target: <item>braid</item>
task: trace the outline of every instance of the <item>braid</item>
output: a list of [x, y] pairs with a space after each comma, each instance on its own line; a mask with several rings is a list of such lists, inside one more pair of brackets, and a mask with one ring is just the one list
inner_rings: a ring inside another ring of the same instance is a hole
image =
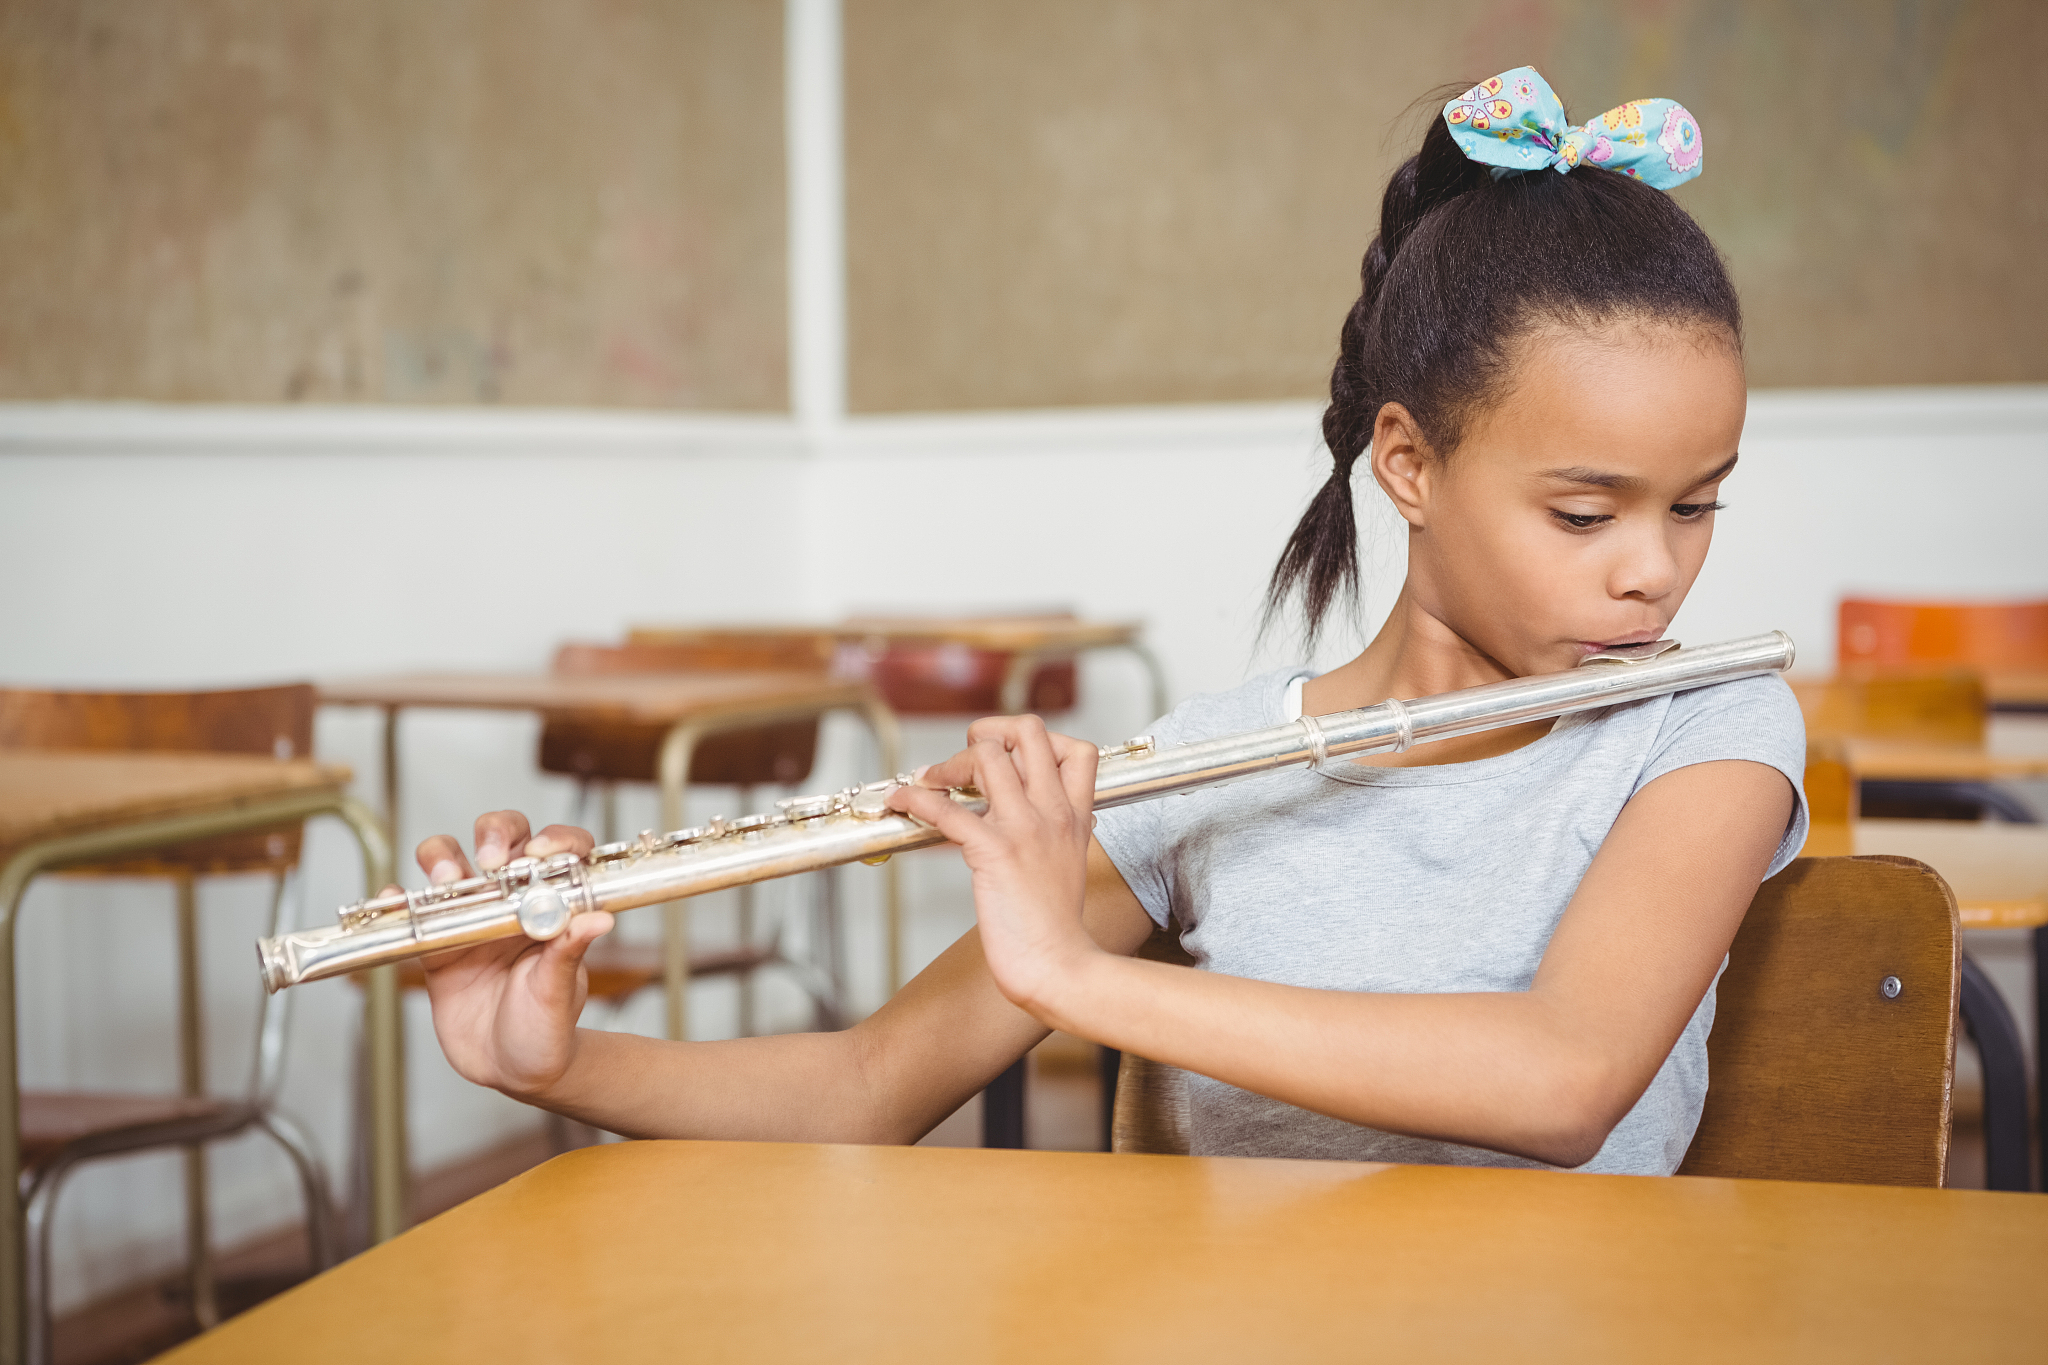
[[1361, 260], [1361, 293], [1346, 316], [1330, 381], [1330, 401], [1321, 420], [1323, 437], [1334, 467], [1293, 531], [1268, 583], [1261, 631], [1270, 624], [1290, 594], [1299, 588], [1305, 619], [1304, 645], [1312, 653], [1328, 610], [1340, 598], [1356, 599], [1359, 582], [1356, 524], [1351, 485], [1355, 464], [1369, 445], [1384, 389], [1373, 333], [1381, 290], [1403, 243], [1430, 210], [1489, 179], [1485, 171], [1460, 153], [1440, 119], [1435, 119], [1421, 153], [1403, 163], [1390, 178], [1382, 203], [1379, 229]]

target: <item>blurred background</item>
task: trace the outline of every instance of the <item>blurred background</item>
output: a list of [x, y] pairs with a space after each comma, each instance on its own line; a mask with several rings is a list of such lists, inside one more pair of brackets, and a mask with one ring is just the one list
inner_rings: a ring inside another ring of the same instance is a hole
[[[1711, 562], [1675, 633], [1700, 642], [1782, 627], [1823, 667], [1843, 594], [2011, 599], [2048, 590], [2039, 508], [2048, 505], [2048, 194], [2019, 121], [2048, 51], [2048, 11], [2028, 0], [1516, 0], [1418, 5], [1381, 0], [945, 0], [5, 0], [0, 3], [0, 679], [13, 686], [214, 687], [418, 668], [541, 669], [562, 640], [617, 638], [634, 624], [833, 620], [850, 612], [1065, 609], [1142, 624], [1175, 696], [1227, 687], [1296, 655], [1286, 629], [1257, 641], [1259, 593], [1288, 530], [1325, 472], [1318, 404], [1387, 173], [1417, 145], [1437, 87], [1533, 63], [1581, 118], [1632, 97], [1679, 98], [1706, 130], [1707, 172], [1676, 193], [1726, 252], [1747, 309], [1751, 416]], [[160, 892], [44, 881], [30, 892], [20, 936], [24, 1084], [143, 1086], [171, 1074], [169, 930]], [[572, 785], [533, 770], [535, 717], [426, 712], [407, 719], [404, 847], [498, 805], [564, 818]], [[95, 1167], [66, 1192], [58, 1229], [60, 1310], [176, 1268], [183, 1251], [175, 1156]], [[285, 1094], [345, 1184], [357, 995], [334, 982], [301, 993]], [[445, 1167], [534, 1127], [534, 1114], [451, 1076], [414, 1002], [409, 1060], [415, 1168]], [[205, 889], [208, 1032], [221, 1075], [244, 1063], [262, 890], [228, 882]], [[245, 1243], [296, 1218], [289, 1168], [271, 1149], [235, 1144], [214, 1152], [216, 1241]], [[1103, 742], [1144, 728], [1148, 683], [1128, 659], [1088, 656], [1071, 729]], [[1366, 584], [1356, 630], [1334, 632], [1323, 663], [1356, 649], [1401, 581], [1400, 545], [1377, 495], [1360, 496]], [[953, 869], [909, 868], [913, 966], [972, 920]], [[323, 709], [315, 746], [374, 796], [381, 771], [374, 714]], [[316, 829], [304, 877], [311, 916], [358, 894], [356, 854], [339, 833]], [[864, 1009], [880, 1000], [875, 890], [849, 882], [853, 973]], [[859, 730], [827, 727], [818, 788], [873, 774]], [[698, 1036], [732, 1029], [730, 1000], [709, 986], [692, 999]], [[958, 722], [913, 723], [911, 760], [947, 752]], [[655, 822], [646, 793], [628, 796], [627, 829]]]

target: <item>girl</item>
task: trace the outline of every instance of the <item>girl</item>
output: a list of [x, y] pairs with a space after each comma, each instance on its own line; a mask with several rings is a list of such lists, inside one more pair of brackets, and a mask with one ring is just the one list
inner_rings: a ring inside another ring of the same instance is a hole
[[[1770, 678], [1748, 680], [1090, 815], [1096, 751], [1025, 716], [977, 721], [965, 749], [892, 799], [957, 842], [972, 872], [978, 924], [875, 1015], [846, 1032], [683, 1044], [579, 1029], [583, 954], [610, 918], [584, 915], [552, 943], [496, 943], [445, 955], [428, 967], [436, 1031], [455, 1069], [473, 1081], [627, 1136], [914, 1142], [1054, 1028], [1188, 1070], [1195, 1153], [1558, 1166], [1662, 1175], [1678, 1168], [1703, 1106], [1714, 980], [1754, 890], [1803, 843], [1803, 728], [1788, 688]], [[1269, 586], [1268, 613], [1300, 591], [1313, 630], [1357, 578], [1350, 480], [1360, 457], [1408, 527], [1408, 576], [1390, 618], [1361, 655], [1321, 677], [1293, 667], [1182, 705], [1152, 730], [1162, 746], [1572, 666], [1590, 651], [1662, 637], [1702, 567], [1746, 412], [1738, 304], [1714, 247], [1662, 190], [1698, 172], [1699, 129], [1678, 105], [1647, 100], [1572, 128], [1541, 77], [1523, 67], [1454, 99], [1391, 181], [1342, 338], [1323, 429], [1336, 466], [1288, 543]], [[476, 821], [478, 864], [591, 848], [589, 834], [499, 811]], [[1130, 957], [1156, 925], [1177, 931], [1200, 972]], [[458, 844], [437, 835], [417, 855], [435, 882], [469, 874]], [[985, 817], [964, 812], [933, 788], [973, 783], [990, 797]]]

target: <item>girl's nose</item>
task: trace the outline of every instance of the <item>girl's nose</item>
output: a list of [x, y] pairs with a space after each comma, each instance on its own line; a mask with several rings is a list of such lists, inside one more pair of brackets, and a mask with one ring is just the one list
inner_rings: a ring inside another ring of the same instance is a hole
[[1682, 572], [1678, 558], [1668, 538], [1660, 527], [1655, 529], [1645, 528], [1627, 539], [1620, 559], [1613, 567], [1610, 582], [1610, 594], [1617, 598], [1632, 598], [1644, 601], [1657, 601], [1679, 587]]

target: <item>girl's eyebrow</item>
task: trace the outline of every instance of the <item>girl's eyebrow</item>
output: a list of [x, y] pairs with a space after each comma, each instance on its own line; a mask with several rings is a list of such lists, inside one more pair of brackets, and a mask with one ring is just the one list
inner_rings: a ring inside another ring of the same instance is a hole
[[[1648, 486], [1647, 481], [1637, 476], [1602, 471], [1583, 466], [1576, 466], [1543, 471], [1538, 477], [1551, 481], [1631, 492], [1644, 491]], [[1736, 465], [1740, 454], [1730, 456], [1725, 462], [1685, 486], [1691, 488], [1712, 482], [1726, 475]]]

